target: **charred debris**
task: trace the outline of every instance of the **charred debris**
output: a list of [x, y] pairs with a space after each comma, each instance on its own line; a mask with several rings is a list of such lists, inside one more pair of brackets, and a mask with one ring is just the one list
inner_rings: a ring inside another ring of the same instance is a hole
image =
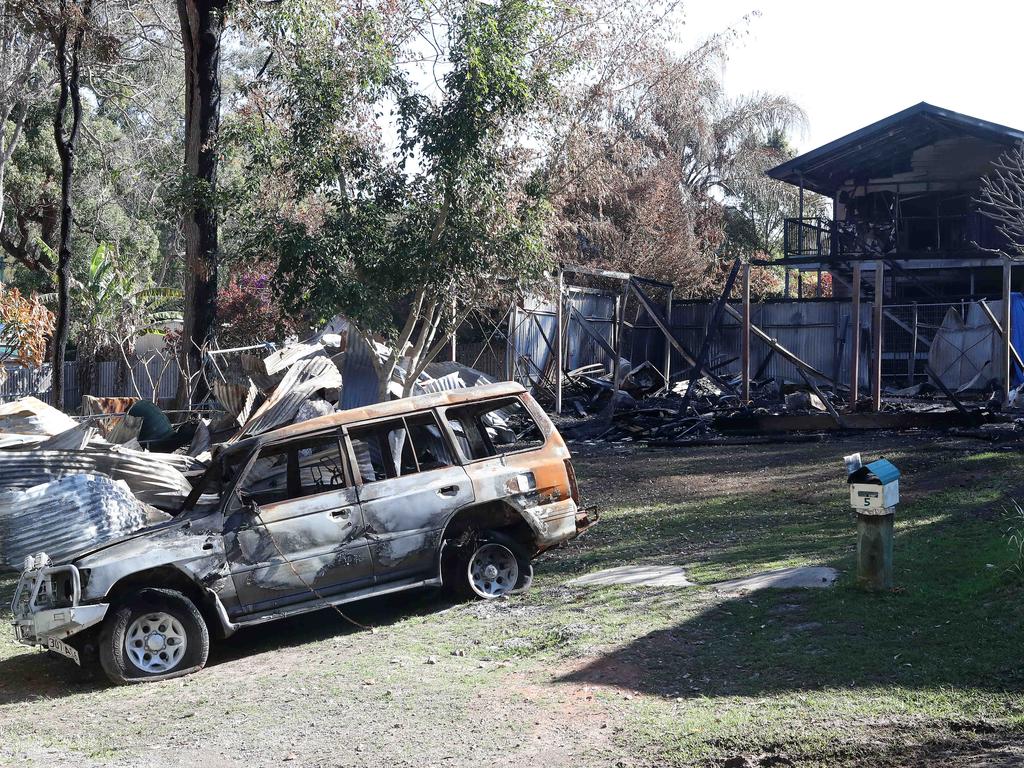
[[[534, 350], [532, 361], [534, 395], [555, 413], [560, 430], [568, 439], [642, 443], [651, 446], [683, 446], [824, 440], [838, 433], [868, 430], [931, 430], [1006, 442], [1024, 439], [1021, 388], [1004, 387], [997, 362], [1002, 355], [1019, 356], [984, 300], [949, 309], [939, 324], [928, 326], [915, 320], [913, 329], [905, 328], [894, 308], [886, 309], [881, 291], [862, 309], [861, 297], [824, 301], [817, 308], [831, 313], [828, 327], [814, 317], [803, 325], [778, 323], [762, 328], [754, 318], [800, 315], [810, 302], [788, 301], [755, 305], [750, 296], [751, 265], [735, 261], [718, 299], [707, 303], [674, 302], [672, 285], [624, 273], [567, 267], [558, 276], [560, 299], [548, 308], [555, 321], [540, 340], [549, 348], [542, 367]], [[584, 315], [578, 295], [594, 291], [613, 298], [614, 309], [605, 322]], [[589, 344], [604, 362], [571, 367], [579, 358], [575, 350]], [[895, 334], [911, 335], [913, 351], [897, 349], [890, 338]], [[798, 343], [791, 349], [773, 334], [780, 326]], [[807, 348], [815, 355], [807, 360], [792, 350]], [[898, 376], [891, 374], [893, 360], [904, 367]], [[512, 350], [512, 357], [527, 357], [521, 350]], [[663, 355], [650, 354], [661, 345]], [[816, 333], [813, 344], [802, 342]]]
[[[80, 415], [73, 418], [31, 396], [0, 405], [0, 563], [0, 568], [19, 569], [26, 558], [44, 549], [56, 562], [81, 549], [123, 536], [150, 524], [167, 520], [182, 509], [219, 447], [284, 426], [376, 400], [377, 382], [366, 359], [354, 362], [348, 358], [382, 350], [346, 350], [346, 333], [326, 334], [312, 343], [296, 343], [268, 353], [266, 347], [216, 351], [207, 362], [211, 400], [184, 411], [164, 410], [151, 401], [129, 397], [84, 397]], [[488, 376], [453, 362], [430, 365], [412, 386], [415, 395], [493, 382]], [[388, 389], [393, 397], [402, 396], [405, 373], [399, 368]], [[352, 372], [352, 392], [343, 398], [343, 371]], [[216, 504], [217, 496], [199, 496], [200, 506]]]

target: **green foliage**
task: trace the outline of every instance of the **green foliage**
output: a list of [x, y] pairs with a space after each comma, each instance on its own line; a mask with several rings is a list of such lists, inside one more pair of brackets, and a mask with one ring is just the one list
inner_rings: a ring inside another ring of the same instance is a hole
[[[125, 264], [148, 275], [159, 259], [162, 233], [167, 227], [166, 212], [160, 204], [160, 194], [154, 191], [159, 177], [152, 166], [140, 164], [128, 148], [129, 139], [121, 128], [100, 110], [87, 106], [88, 139], [80, 142], [74, 190], [76, 227], [73, 232], [73, 251], [79, 254], [92, 254], [98, 243], [111, 243]], [[23, 269], [33, 261], [39, 262], [45, 271], [56, 261], [39, 243], [54, 246], [59, 232], [60, 166], [52, 140], [52, 104], [36, 104], [31, 111], [7, 172], [3, 246], [21, 269], [11, 276], [14, 282], [24, 288], [47, 289], [48, 280]], [[82, 257], [72, 263], [72, 272], [81, 282], [87, 279], [88, 260]]]
[[73, 328], [80, 356], [91, 360], [117, 349], [127, 355], [131, 353], [137, 338], [145, 333], [160, 332], [161, 323], [181, 320], [180, 304], [183, 292], [174, 288], [146, 285], [138, 273], [130, 269], [109, 244], [101, 242], [93, 251], [83, 280], [74, 285], [71, 296], [73, 305]]
[[[524, 184], [519, 131], [549, 84], [548, 63], [536, 61], [531, 53], [541, 32], [544, 10], [530, 0], [508, 0], [499, 4], [467, 3], [440, 20], [448, 29], [440, 94], [423, 87], [397, 64], [400, 50], [385, 37], [386, 20], [374, 12], [347, 12], [328, 33], [318, 21], [291, 17], [276, 31], [285, 42], [274, 47], [281, 56], [261, 97], [269, 109], [227, 126], [227, 135], [251, 160], [239, 207], [260, 212], [244, 218], [264, 224], [245, 236], [241, 251], [251, 256], [270, 256], [278, 263], [277, 282], [285, 308], [317, 324], [343, 312], [367, 332], [395, 341], [411, 310], [479, 301], [504, 286], [538, 277], [547, 262], [543, 236], [547, 209], [542, 186]], [[372, 128], [387, 111], [393, 122], [393, 147]], [[267, 168], [277, 175], [273, 191], [268, 193]], [[327, 35], [347, 41], [347, 45], [324, 44]]]
[[1011, 510], [1003, 509], [1008, 521], [1008, 525], [1004, 537], [1011, 551], [1013, 561], [1010, 566], [1010, 570], [1019, 576], [1024, 576], [1024, 508], [1015, 500], [1011, 500]]

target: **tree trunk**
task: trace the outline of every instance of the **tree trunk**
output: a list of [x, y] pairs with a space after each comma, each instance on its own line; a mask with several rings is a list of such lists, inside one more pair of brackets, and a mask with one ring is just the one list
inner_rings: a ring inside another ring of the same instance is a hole
[[[73, 206], [72, 195], [78, 138], [82, 117], [80, 93], [80, 67], [85, 28], [91, 12], [92, 0], [85, 0], [78, 8], [80, 17], [65, 10], [54, 31], [54, 42], [60, 89], [53, 123], [55, 144], [60, 158], [61, 168], [60, 234], [58, 242], [56, 271], [58, 295], [58, 302], [52, 352], [52, 404], [57, 408], [64, 408], [64, 366], [70, 319], [70, 268], [72, 256], [71, 243], [73, 220]], [[69, 102], [71, 111], [70, 124], [66, 121]]]
[[207, 397], [203, 377], [194, 378], [197, 389], [189, 393], [190, 384], [184, 372], [197, 373], [202, 365], [201, 351], [212, 333], [215, 321], [217, 285], [218, 225], [215, 197], [217, 170], [216, 138], [219, 128], [220, 108], [219, 57], [227, 0], [177, 0], [184, 49], [186, 97], [184, 175], [188, 189], [188, 204], [183, 225], [185, 246], [184, 325], [180, 360], [183, 373], [179, 384], [178, 399], [179, 407]]

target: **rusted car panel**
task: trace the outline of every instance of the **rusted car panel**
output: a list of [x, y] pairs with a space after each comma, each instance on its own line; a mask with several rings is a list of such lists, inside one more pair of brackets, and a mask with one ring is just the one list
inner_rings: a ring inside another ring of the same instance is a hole
[[[225, 635], [243, 626], [379, 594], [455, 580], [492, 579], [463, 553], [497, 547], [514, 554], [524, 568], [536, 554], [575, 537], [592, 522], [580, 509], [568, 449], [547, 415], [519, 384], [507, 383], [401, 399], [329, 415], [233, 444], [216, 456], [212, 473], [222, 496], [218, 507], [195, 507], [206, 488], [200, 484], [179, 517], [50, 567], [43, 557], [24, 572], [14, 610], [17, 640], [35, 646], [96, 630], [110, 611], [128, 596], [148, 587], [175, 589], [202, 609], [205, 620]], [[517, 583], [488, 583], [487, 597], [509, 593]], [[23, 595], [37, 587], [45, 599], [26, 601]]]

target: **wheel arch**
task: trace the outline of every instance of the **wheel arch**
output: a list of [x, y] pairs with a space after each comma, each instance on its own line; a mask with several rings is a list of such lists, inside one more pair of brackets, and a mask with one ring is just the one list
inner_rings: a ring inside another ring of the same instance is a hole
[[449, 555], [460, 546], [460, 542], [467, 542], [480, 532], [488, 530], [500, 531], [514, 541], [531, 557], [537, 553], [536, 534], [520, 511], [510, 504], [499, 500], [475, 504], [461, 508], [448, 519], [440, 537], [436, 563], [437, 571], [443, 582], [446, 561]]
[[223, 639], [227, 633], [217, 609], [213, 597], [188, 572], [167, 564], [128, 574], [113, 584], [107, 594], [106, 600], [113, 605], [119, 604], [130, 595], [149, 588], [176, 590], [189, 599], [199, 611], [211, 634]]

